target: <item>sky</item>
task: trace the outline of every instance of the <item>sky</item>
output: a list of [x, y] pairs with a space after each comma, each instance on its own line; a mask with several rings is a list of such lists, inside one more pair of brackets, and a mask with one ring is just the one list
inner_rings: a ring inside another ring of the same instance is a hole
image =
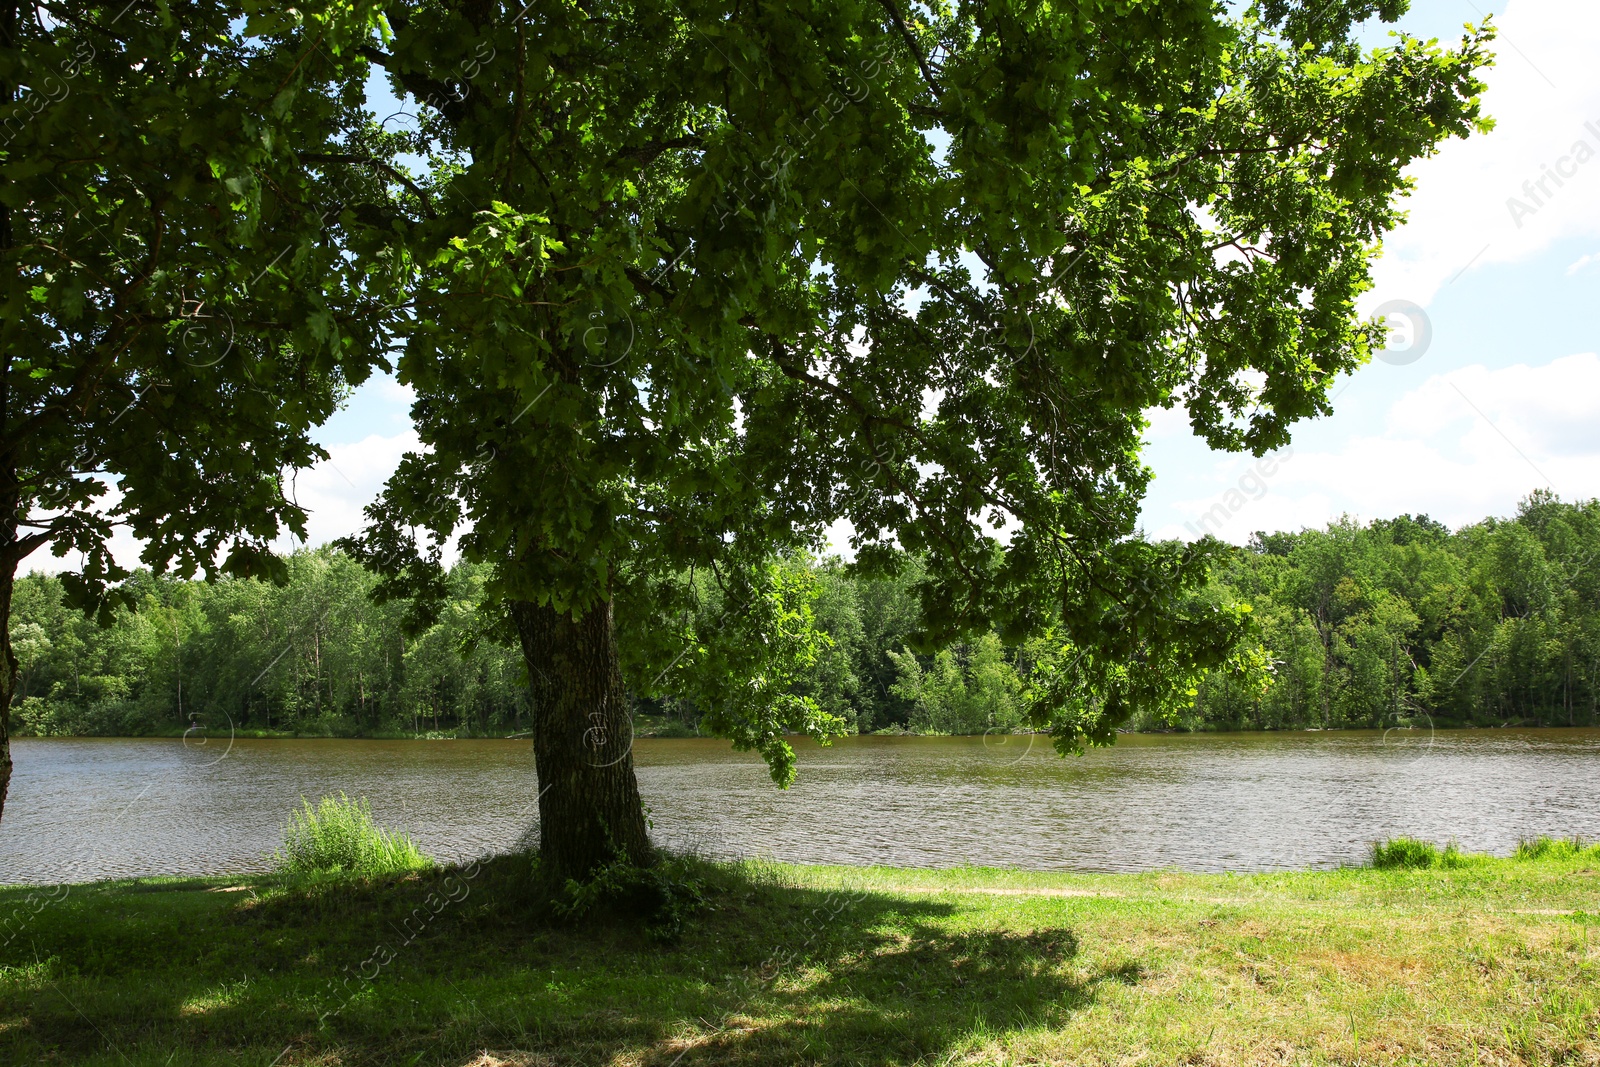
[[[1190, 433], [1182, 410], [1154, 413], [1145, 459], [1156, 474], [1142, 518], [1150, 536], [1192, 539], [1205, 531], [1242, 544], [1255, 532], [1315, 527], [1346, 514], [1363, 521], [1422, 512], [1453, 527], [1515, 512], [1519, 500], [1542, 486], [1569, 500], [1600, 496], [1600, 324], [1595, 305], [1600, 288], [1600, 6], [1593, 0], [1514, 0], [1492, 8], [1466, 0], [1418, 0], [1396, 28], [1450, 42], [1492, 9], [1499, 32], [1483, 106], [1498, 125], [1490, 134], [1447, 143], [1437, 155], [1410, 168], [1417, 187], [1407, 203], [1408, 222], [1388, 236], [1363, 313], [1409, 305], [1422, 313], [1389, 317], [1392, 349], [1336, 386], [1332, 415], [1300, 424], [1286, 453], [1266, 459], [1214, 453]], [[1546, 177], [1543, 193], [1534, 185], [1552, 168], [1564, 172], [1560, 185]], [[1369, 30], [1367, 43], [1380, 44], [1388, 26]]]
[[[1298, 530], [1349, 515], [1362, 521], [1421, 512], [1454, 527], [1515, 511], [1519, 499], [1543, 486], [1570, 500], [1600, 496], [1600, 322], [1593, 309], [1600, 286], [1600, 4], [1593, 0], [1509, 0], [1493, 8], [1469, 0], [1417, 0], [1396, 29], [1451, 42], [1492, 10], [1500, 31], [1484, 104], [1498, 126], [1487, 135], [1447, 143], [1437, 155], [1410, 168], [1417, 183], [1406, 224], [1388, 236], [1363, 313], [1384, 311], [1392, 328], [1390, 351], [1336, 385], [1332, 415], [1298, 425], [1290, 448], [1265, 459], [1215, 452], [1190, 433], [1183, 409], [1152, 412], [1145, 458], [1155, 475], [1142, 517], [1149, 536], [1192, 539], [1207, 532], [1242, 545], [1256, 530]], [[309, 512], [309, 543], [316, 545], [360, 529], [363, 509], [416, 439], [408, 422], [409, 392], [389, 377], [373, 379], [317, 435], [331, 459], [295, 478], [295, 497]], [[1391, 28], [1375, 23], [1364, 32], [1367, 44], [1382, 44]], [[129, 563], [138, 554], [131, 543], [116, 546]]]

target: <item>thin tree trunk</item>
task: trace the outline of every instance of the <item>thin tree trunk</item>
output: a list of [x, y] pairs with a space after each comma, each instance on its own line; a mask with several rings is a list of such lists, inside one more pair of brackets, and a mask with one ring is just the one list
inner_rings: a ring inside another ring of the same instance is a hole
[[177, 718], [180, 725], [184, 723], [182, 700], [181, 647], [181, 639], [176, 609], [174, 609], [173, 619], [174, 633], [174, 660], [176, 680], [176, 692]]
[[539, 782], [540, 856], [542, 873], [554, 879], [583, 878], [602, 865], [620, 857], [639, 866], [650, 863], [652, 855], [632, 758], [632, 726], [616, 646], [610, 601], [600, 603], [577, 618], [528, 602], [513, 602], [510, 606], [532, 683], [535, 760]]
[[[11, 609], [17, 569], [25, 558], [49, 540], [43, 532], [18, 537], [19, 516], [22, 512], [22, 497], [13, 465], [0, 465], [0, 816], [2, 818], [13, 767], [10, 746], [10, 712], [18, 681], [18, 663], [10, 638]], [[0, 367], [0, 422], [4, 421], [9, 397], [5, 384], [4, 371], [9, 369], [10, 358], [7, 354]]]
[[11, 551], [16, 545], [16, 508], [11, 506], [0, 519], [0, 538], [4, 543], [0, 548], [0, 819], [3, 814], [13, 767], [10, 745], [10, 712], [18, 674], [18, 664], [10, 638], [10, 624], [12, 597], [17, 563]]
[[[17, 681], [17, 663], [10, 639], [10, 610], [16, 568], [22, 558], [15, 553], [19, 502], [17, 497], [14, 459], [8, 458], [5, 467], [4, 499], [0, 499], [0, 536], [4, 543], [0, 545], [0, 818], [3, 813], [13, 766], [10, 748], [10, 708]], [[9, 436], [12, 427], [8, 385], [12, 359], [10, 343], [0, 344], [0, 431]], [[17, 0], [0, 3], [0, 49], [10, 51], [16, 48], [19, 8]], [[0, 256], [8, 260], [14, 243], [9, 206], [0, 197]], [[14, 102], [18, 86], [7, 81], [0, 84], [0, 105]]]
[[[23, 559], [47, 540], [42, 533], [18, 538], [18, 516], [21, 510], [21, 498], [13, 466], [0, 466], [0, 818], [3, 814], [13, 767], [10, 746], [10, 711], [18, 680], [18, 663], [10, 638], [11, 613], [16, 571]], [[0, 376], [0, 417], [4, 414], [7, 395]]]

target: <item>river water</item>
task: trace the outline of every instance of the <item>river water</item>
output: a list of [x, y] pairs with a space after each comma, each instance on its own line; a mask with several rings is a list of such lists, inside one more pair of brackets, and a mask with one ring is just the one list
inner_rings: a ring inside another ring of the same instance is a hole
[[[639, 778], [657, 842], [727, 857], [758, 856], [798, 862], [944, 867], [966, 864], [1111, 871], [1174, 867], [1202, 871], [1321, 867], [1362, 861], [1373, 840], [1404, 834], [1505, 854], [1522, 838], [1542, 834], [1600, 838], [1600, 729], [1125, 735], [1116, 746], [1062, 759], [1043, 737], [933, 738], [850, 737], [827, 748], [801, 743], [798, 781], [788, 792], [776, 789], [759, 759], [713, 739], [640, 739], [634, 744]], [[537, 782], [527, 741], [230, 740], [26, 739], [14, 742], [15, 773], [0, 829], [0, 884], [73, 882], [132, 876], [265, 870], [287, 814], [300, 800], [338, 792], [369, 798], [379, 823], [410, 832], [427, 853], [447, 861], [507, 849], [536, 835]]]

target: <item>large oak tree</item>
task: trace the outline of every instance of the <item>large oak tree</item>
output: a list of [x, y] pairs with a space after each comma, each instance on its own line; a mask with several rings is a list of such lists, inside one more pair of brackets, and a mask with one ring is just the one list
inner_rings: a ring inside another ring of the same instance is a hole
[[10, 600], [17, 567], [41, 547], [76, 557], [67, 585], [80, 607], [107, 609], [124, 574], [108, 548], [119, 527], [143, 541], [143, 560], [157, 571], [280, 574], [269, 544], [284, 530], [304, 533], [304, 519], [285, 474], [323, 455], [307, 435], [382, 358], [393, 289], [385, 280], [387, 245], [362, 236], [410, 207], [400, 174], [384, 162], [384, 137], [363, 111], [365, 62], [354, 51], [374, 33], [374, 12], [343, 4], [287, 9], [209, 0], [51, 0], [34, 3], [0, 0], [0, 806], [12, 771], [7, 727], [17, 665], [9, 643]]
[[[1397, 222], [1406, 164], [1475, 129], [1488, 32], [1472, 29], [1455, 50], [1403, 37], [1363, 53], [1351, 27], [1374, 14], [1396, 19], [1404, 0], [1269, 0], [1236, 14], [1212, 0], [993, 0], [915, 5], [899, 0], [629, 2], [625, 0], [391, 3], [392, 41], [367, 53], [417, 105], [431, 216], [405, 231], [402, 248], [418, 270], [399, 366], [425, 447], [402, 461], [358, 547], [399, 593], [438, 589], [443, 544], [458, 534], [463, 555], [495, 565], [491, 590], [514, 624], [535, 686], [542, 860], [554, 875], [581, 874], [617, 854], [644, 863], [650, 850], [629, 750], [627, 692], [693, 691], [713, 729], [765, 754], [781, 782], [793, 773], [786, 731], [824, 736], [838, 726], [782, 684], [804, 615], [771, 558], [848, 519], [858, 568], [891, 571], [906, 552], [924, 556], [925, 639], [932, 644], [993, 623], [1008, 640], [1050, 636], [1032, 688], [1031, 718], [1065, 749], [1107, 740], [1135, 706], [1182, 702], [1198, 671], [1224, 660], [1243, 624], [1240, 611], [1195, 595], [1217, 546], [1147, 542], [1136, 527], [1149, 472], [1139, 459], [1146, 410], [1180, 404], [1213, 447], [1259, 453], [1284, 444], [1295, 421], [1327, 412], [1330, 383], [1364, 362], [1374, 330], [1354, 313], [1382, 235]], [[723, 607], [711, 626], [688, 600], [709, 576]]]

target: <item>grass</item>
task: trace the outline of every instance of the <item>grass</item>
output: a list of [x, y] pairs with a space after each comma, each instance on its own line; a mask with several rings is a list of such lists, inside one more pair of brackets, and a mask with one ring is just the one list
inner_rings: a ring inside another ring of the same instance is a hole
[[[1484, 854], [1462, 852], [1452, 841], [1442, 849], [1430, 842], [1404, 837], [1400, 837], [1373, 844], [1370, 865], [1377, 869], [1432, 869], [1451, 870], [1494, 862], [1494, 857]], [[1586, 844], [1577, 838], [1567, 839], [1540, 837], [1519, 843], [1513, 858], [1520, 861], [1547, 859], [1582, 860], [1592, 863], [1600, 863], [1600, 843]]]
[[1462, 853], [1453, 842], [1446, 845], [1442, 850], [1432, 843], [1411, 838], [1401, 837], [1372, 845], [1371, 866], [1378, 869], [1455, 869], [1472, 865], [1490, 857]]
[[273, 857], [278, 871], [287, 875], [342, 873], [361, 875], [395, 874], [430, 869], [435, 863], [417, 848], [408, 835], [392, 833], [375, 825], [366, 799], [352, 800], [341, 792], [337, 797], [326, 796], [316, 805], [302, 798], [303, 809], [292, 814], [285, 827], [283, 846]]
[[1525, 841], [1519, 844], [1514, 857], [1520, 860], [1556, 859], [1571, 860], [1579, 859], [1591, 862], [1600, 862], [1600, 843], [1584, 844], [1579, 838], [1555, 839], [1547, 837], [1542, 837], [1529, 841]]
[[61, 890], [0, 889], [0, 1063], [143, 1067], [394, 1064], [493, 1067], [569, 1064], [677, 1066], [716, 1064], [1600, 1064], [1600, 850], [1559, 842], [1529, 843], [1514, 860], [1471, 857], [1469, 863], [1237, 875], [1043, 873], [971, 868], [946, 871], [689, 863], [703, 904], [674, 937], [618, 915], [564, 919], [531, 892], [527, 857], [383, 876], [200, 878], [104, 883]]

